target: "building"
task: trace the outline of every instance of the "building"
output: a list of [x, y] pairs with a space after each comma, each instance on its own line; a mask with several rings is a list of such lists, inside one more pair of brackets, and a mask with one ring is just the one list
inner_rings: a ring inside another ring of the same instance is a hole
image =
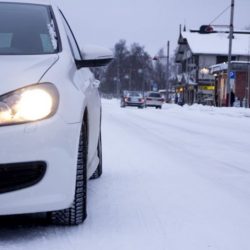
[[[208, 73], [210, 65], [215, 65], [229, 61], [228, 60], [228, 49], [229, 45], [228, 34], [217, 33], [205, 34], [186, 32], [180, 32], [180, 34], [178, 41], [178, 45], [175, 56], [175, 61], [178, 65], [178, 71], [177, 80], [175, 84], [176, 94], [181, 101], [187, 104], [199, 103], [204, 104], [215, 104], [215, 76]], [[249, 61], [250, 43], [250, 35], [242, 34], [235, 34], [233, 39], [232, 60], [237, 61]]]
[[[236, 106], [246, 107], [250, 107], [249, 103], [250, 101], [250, 62], [242, 61], [232, 61], [231, 68], [230, 83], [231, 91], [230, 89], [231, 95], [231, 106], [235, 105]], [[215, 77], [215, 101], [217, 106], [228, 106], [227, 85], [227, 77], [228, 63], [221, 63], [223, 64], [214, 65], [210, 67], [210, 71]]]

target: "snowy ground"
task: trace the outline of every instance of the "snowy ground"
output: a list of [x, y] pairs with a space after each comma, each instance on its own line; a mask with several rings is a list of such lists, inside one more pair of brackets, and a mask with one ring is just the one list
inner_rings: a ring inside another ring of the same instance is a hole
[[250, 250], [250, 110], [240, 109], [220, 109], [200, 106], [184, 107], [173, 105], [166, 105], [163, 110], [149, 109], [142, 110], [134, 108], [120, 109], [118, 101], [109, 101], [103, 100], [103, 139], [105, 172], [101, 179], [89, 182], [89, 190], [88, 217], [85, 223], [78, 227], [66, 228], [43, 225], [43, 220], [22, 217], [6, 218], [0, 220], [0, 250], [34, 250], [38, 249], [83, 250], [203, 250], [207, 249], [222, 250]]

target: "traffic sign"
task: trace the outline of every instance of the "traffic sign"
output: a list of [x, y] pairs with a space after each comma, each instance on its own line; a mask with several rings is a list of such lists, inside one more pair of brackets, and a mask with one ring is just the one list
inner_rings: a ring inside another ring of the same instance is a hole
[[230, 79], [235, 79], [235, 72], [230, 72]]
[[153, 82], [152, 85], [152, 90], [154, 91], [158, 91], [158, 84], [155, 82]]

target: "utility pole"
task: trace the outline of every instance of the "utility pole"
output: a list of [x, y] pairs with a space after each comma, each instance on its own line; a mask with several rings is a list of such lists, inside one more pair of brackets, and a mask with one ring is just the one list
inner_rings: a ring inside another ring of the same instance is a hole
[[228, 103], [228, 107], [232, 106], [231, 105], [231, 89], [230, 78], [231, 70], [232, 52], [233, 35], [234, 33], [234, 14], [235, 0], [231, 0], [231, 9], [230, 24], [229, 41], [229, 46], [228, 61], [227, 78], [227, 91]]
[[120, 59], [118, 55], [117, 60], [117, 80], [116, 85], [117, 83], [116, 88], [116, 93], [118, 99], [120, 95], [121, 84], [120, 73]]
[[247, 71], [247, 77], [246, 92], [245, 90], [246, 94], [245, 94], [247, 101], [247, 108], [250, 108], [250, 40], [249, 38], [249, 43], [248, 56]]
[[166, 101], [168, 101], [169, 95], [168, 90], [169, 92], [169, 72], [170, 56], [170, 41], [168, 41], [167, 44], [167, 66], [166, 79], [167, 77], [166, 82], [166, 87], [165, 85], [166, 91]]
[[247, 82], [247, 108], [249, 108], [250, 106], [250, 63], [249, 65], [250, 62], [248, 61], [248, 68], [247, 77], [248, 81]]

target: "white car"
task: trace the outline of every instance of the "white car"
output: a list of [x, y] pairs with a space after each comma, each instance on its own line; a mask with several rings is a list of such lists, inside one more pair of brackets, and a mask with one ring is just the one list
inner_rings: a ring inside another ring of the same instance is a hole
[[162, 107], [162, 105], [164, 101], [164, 98], [162, 98], [160, 93], [158, 92], [148, 92], [146, 93], [145, 102], [145, 107], [155, 107], [157, 110], [158, 108], [161, 109]]
[[90, 47], [83, 49], [78, 45], [68, 23], [60, 10], [50, 0], [0, 0], [0, 145], [0, 215], [22, 214], [27, 213], [47, 212], [52, 224], [75, 225], [83, 222], [86, 217], [87, 179], [100, 177], [102, 170], [101, 117], [101, 103], [98, 90], [99, 82], [94, 77], [88, 67], [103, 66], [110, 62], [113, 56], [111, 51], [99, 48]]
[[123, 108], [125, 108], [127, 106], [131, 106], [140, 108], [144, 108], [144, 98], [142, 93], [137, 91], [125, 91], [122, 96], [121, 98], [121, 102], [120, 106]]

